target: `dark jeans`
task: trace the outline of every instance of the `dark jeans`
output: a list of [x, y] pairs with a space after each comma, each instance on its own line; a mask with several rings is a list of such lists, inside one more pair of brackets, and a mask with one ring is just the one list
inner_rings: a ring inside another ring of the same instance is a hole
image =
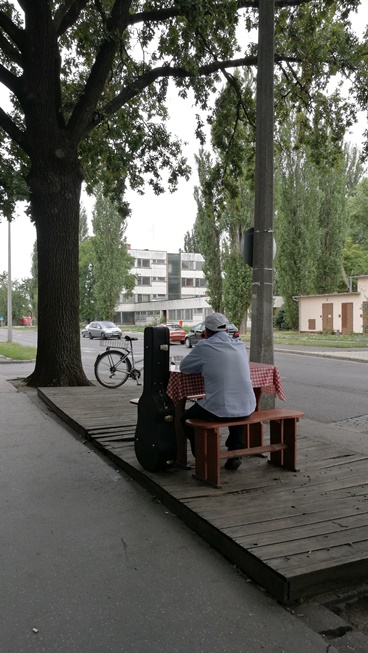
[[[189, 409], [184, 412], [181, 420], [184, 432], [190, 443], [193, 456], [195, 456], [194, 428], [186, 424], [184, 420], [197, 418], [211, 421], [227, 421], [243, 419], [243, 417], [236, 417], [232, 418], [226, 417], [220, 417], [206, 410], [199, 403], [194, 403]], [[229, 451], [244, 448], [243, 438], [244, 430], [244, 426], [238, 425], [238, 426], [229, 426], [229, 435], [225, 443]]]

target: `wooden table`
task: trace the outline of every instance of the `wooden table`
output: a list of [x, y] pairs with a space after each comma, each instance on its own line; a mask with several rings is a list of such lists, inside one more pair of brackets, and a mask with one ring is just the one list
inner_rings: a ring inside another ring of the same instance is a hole
[[[204, 380], [201, 374], [184, 374], [179, 371], [170, 371], [169, 382], [167, 388], [167, 394], [173, 401], [175, 408], [175, 427], [177, 439], [177, 463], [184, 466], [187, 466], [187, 443], [180, 419], [185, 409], [186, 400], [188, 396], [199, 395], [204, 393]], [[263, 392], [276, 396], [281, 400], [285, 400], [285, 396], [280, 376], [276, 367], [268, 364], [250, 362], [250, 375], [257, 402], [256, 410], [258, 410], [261, 398]], [[263, 424], [255, 424], [251, 434], [252, 442], [252, 446], [259, 446], [263, 440]]]

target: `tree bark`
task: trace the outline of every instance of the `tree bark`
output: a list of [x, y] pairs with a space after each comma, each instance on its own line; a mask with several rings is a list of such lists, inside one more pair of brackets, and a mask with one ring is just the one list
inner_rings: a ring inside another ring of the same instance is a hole
[[28, 377], [27, 384], [33, 386], [71, 386], [90, 385], [82, 366], [80, 342], [79, 307], [79, 217], [82, 171], [76, 154], [68, 155], [66, 147], [48, 158], [46, 163], [33, 163], [29, 178], [31, 194], [31, 207], [37, 233], [38, 271], [38, 339], [36, 364], [34, 372]]

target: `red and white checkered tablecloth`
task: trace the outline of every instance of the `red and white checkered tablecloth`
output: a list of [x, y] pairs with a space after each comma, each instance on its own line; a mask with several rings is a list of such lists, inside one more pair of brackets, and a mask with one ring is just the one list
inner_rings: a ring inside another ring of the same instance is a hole
[[[204, 381], [201, 374], [183, 374], [179, 372], [170, 372], [169, 381], [167, 388], [167, 394], [172, 400], [175, 405], [185, 397], [204, 393]], [[253, 387], [258, 388], [262, 387], [262, 391], [273, 395], [277, 395], [281, 400], [285, 400], [285, 396], [279, 372], [275, 366], [261, 363], [250, 363], [250, 374]]]

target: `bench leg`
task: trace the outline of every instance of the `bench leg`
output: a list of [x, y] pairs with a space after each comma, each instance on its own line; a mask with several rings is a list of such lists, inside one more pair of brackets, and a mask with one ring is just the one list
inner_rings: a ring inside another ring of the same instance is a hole
[[290, 418], [288, 419], [275, 420], [270, 422], [270, 444], [286, 444], [288, 448], [282, 451], [271, 452], [270, 457], [270, 463], [276, 466], [282, 466], [292, 471], [297, 471], [296, 462], [296, 444], [297, 426], [296, 428], [297, 418]]
[[[264, 429], [262, 423], [247, 425], [247, 427], [249, 430], [250, 437], [249, 446], [254, 447], [263, 446], [264, 442]], [[260, 403], [262, 395], [262, 388], [254, 388], [254, 392], [256, 399], [256, 411], [260, 411]]]
[[263, 423], [258, 423], [254, 424], [246, 425], [249, 430], [250, 438], [250, 447], [256, 447], [263, 446], [264, 442], [264, 430]]
[[220, 437], [219, 428], [214, 429], [195, 429], [195, 473], [193, 476], [198, 479], [206, 482], [216, 488], [220, 488], [220, 466], [219, 453]]
[[[270, 444], [279, 444], [284, 442], [283, 435], [283, 420], [279, 420], [275, 421], [270, 421]], [[283, 466], [283, 451], [270, 452], [270, 463], [276, 466]]]
[[283, 466], [292, 471], [297, 471], [297, 462], [296, 458], [297, 454], [297, 418], [284, 419], [284, 442], [288, 447], [283, 453]]

